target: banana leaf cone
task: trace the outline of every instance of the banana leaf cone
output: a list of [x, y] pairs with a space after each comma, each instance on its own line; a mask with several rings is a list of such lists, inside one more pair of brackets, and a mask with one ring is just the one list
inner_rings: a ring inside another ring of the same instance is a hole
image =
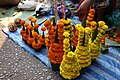
[[84, 67], [86, 68], [82, 68], [80, 71], [81, 76], [82, 75], [86, 73], [88, 67]]
[[60, 68], [60, 64], [55, 64], [51, 62], [51, 67], [53, 71], [60, 71], [59, 66]]

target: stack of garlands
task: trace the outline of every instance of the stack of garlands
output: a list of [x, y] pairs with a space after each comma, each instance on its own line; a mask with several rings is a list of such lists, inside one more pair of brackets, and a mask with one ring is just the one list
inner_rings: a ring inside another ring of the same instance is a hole
[[[81, 24], [77, 24], [76, 27], [77, 32], [78, 30], [78, 43], [76, 48], [74, 52], [70, 51], [72, 50], [71, 47], [71, 43], [70, 45], [71, 41], [71, 33], [72, 29], [70, 29], [64, 30], [64, 35], [63, 33], [64, 37], [63, 45], [64, 49], [64, 56], [66, 57], [63, 57], [63, 61], [61, 62], [60, 69], [60, 74], [66, 79], [71, 79], [75, 78], [80, 75], [79, 70], [80, 72], [82, 67], [83, 68], [88, 67], [91, 63], [91, 57], [89, 47], [89, 42], [90, 36], [92, 32], [92, 29], [90, 27], [86, 27], [85, 29], [86, 23], [86, 17], [85, 17], [82, 23], [82, 26]], [[65, 56], [69, 55], [69, 53], [71, 54], [75, 54], [75, 59], [77, 59], [77, 61], [76, 63], [74, 59], [73, 62], [71, 65], [70, 61], [73, 60], [68, 57]], [[73, 69], [73, 66], [74, 62], [76, 65], [75, 64]], [[72, 74], [69, 74], [70, 73]]]
[[22, 26], [22, 30], [20, 32], [21, 35], [23, 40], [26, 41], [24, 42], [30, 45], [30, 46], [36, 50], [39, 50], [42, 46], [43, 45], [45, 44], [45, 38], [44, 31], [46, 31], [46, 29], [47, 28], [43, 27], [41, 29], [43, 32], [42, 36], [38, 31], [39, 26], [40, 25], [36, 24], [37, 19], [36, 21], [36, 18], [30, 17], [27, 19], [32, 22], [31, 23], [31, 24], [26, 23], [26, 21], [25, 20], [21, 20], [20, 23], [23, 27]]
[[72, 45], [72, 39], [74, 35], [74, 29], [72, 24], [72, 20], [68, 18], [64, 20], [64, 32], [69, 32], [70, 36], [70, 42], [69, 40], [70, 46], [70, 50], [74, 51], [73, 50]]
[[89, 27], [84, 28], [81, 24], [77, 24], [76, 27], [76, 28], [78, 31], [78, 43], [76, 48], [75, 51], [77, 59], [78, 62], [81, 67], [81, 68], [85, 68], [89, 66], [91, 63], [91, 58], [89, 49], [89, 45], [88, 42], [89, 44], [90, 35], [92, 31], [93, 30]]
[[[55, 39], [54, 40], [56, 32], [55, 29], [56, 31], [56, 27], [55, 27], [57, 25], [56, 24], [52, 24], [51, 21], [51, 19], [49, 19], [44, 22], [44, 26], [47, 28], [48, 32], [46, 35], [45, 40], [45, 45], [48, 47], [50, 47], [50, 44], [54, 43]], [[54, 27], [53, 25], [54, 25], [55, 25]]]
[[96, 24], [96, 28], [93, 33], [93, 34], [89, 43], [90, 43], [90, 49], [91, 59], [95, 59], [98, 58], [101, 52], [101, 44], [100, 43], [103, 35], [105, 35], [105, 31], [106, 32], [108, 28], [107, 24], [106, 26], [104, 21], [100, 21]]
[[[59, 66], [62, 60], [63, 54], [64, 54], [63, 47], [63, 35], [62, 37], [64, 30], [63, 28], [64, 24], [64, 23], [61, 19], [58, 23], [58, 24], [55, 23], [55, 19], [53, 17], [53, 25], [50, 20], [45, 21], [44, 26], [47, 27], [48, 31], [48, 33], [46, 39], [45, 40], [47, 41], [45, 41], [47, 45], [45, 45], [49, 47], [48, 50], [49, 48], [48, 53], [48, 57], [51, 63], [52, 69], [55, 70], [59, 70]], [[54, 66], [57, 65], [57, 67]]]
[[76, 54], [70, 50], [71, 46], [70, 48], [70, 33], [67, 31], [65, 31], [63, 35], [64, 37], [63, 45], [64, 49], [64, 54], [63, 59], [60, 66], [60, 74], [66, 79], [73, 79], [79, 76], [80, 74], [80, 72], [81, 66], [78, 64], [76, 56], [75, 57]]
[[[88, 27], [93, 26], [91, 27], [93, 30], [94, 32], [94, 27], [96, 26], [96, 22], [92, 20], [94, 20], [95, 9], [94, 11], [94, 9], [90, 9], [88, 15], [87, 16], [86, 23], [86, 27]], [[74, 51], [76, 47], [78, 42], [78, 30], [76, 28], [75, 33], [74, 37], [73, 35], [72, 44], [74, 49]]]
[[86, 27], [91, 27], [89, 26], [93, 23], [90, 22], [93, 22], [95, 13], [95, 9], [90, 9], [88, 15], [87, 16], [86, 23]]

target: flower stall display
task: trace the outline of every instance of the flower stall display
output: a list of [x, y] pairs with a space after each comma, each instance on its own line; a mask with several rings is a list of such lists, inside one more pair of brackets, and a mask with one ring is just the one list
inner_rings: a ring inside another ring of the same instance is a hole
[[37, 19], [32, 17], [29, 17], [28, 19], [31, 23], [32, 24], [28, 24], [25, 20], [20, 20], [20, 25], [22, 25], [23, 26], [21, 30], [20, 29], [20, 34], [22, 37], [22, 38], [25, 42], [27, 44], [32, 48], [36, 50], [34, 51], [38, 51], [42, 48], [40, 47], [43, 47], [45, 43], [45, 38], [44, 31], [46, 31], [46, 29], [47, 28], [43, 27], [41, 29], [43, 32], [43, 34], [40, 34], [38, 29], [39, 27], [38, 23], [37, 25], [36, 23]]

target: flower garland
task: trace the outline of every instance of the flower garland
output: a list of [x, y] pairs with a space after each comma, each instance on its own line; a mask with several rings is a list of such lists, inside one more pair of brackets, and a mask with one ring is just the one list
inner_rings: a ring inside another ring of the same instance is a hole
[[[89, 34], [90, 35], [92, 31], [91, 28], [88, 27], [84, 28], [81, 24], [78, 24], [77, 23], [76, 28], [79, 32], [78, 33], [78, 42], [75, 52], [77, 59], [78, 62], [82, 69], [83, 68], [88, 67], [91, 63], [91, 57], [89, 51], [89, 47], [88, 43], [90, 38]], [[84, 42], [84, 46], [83, 43], [83, 38], [85, 41]], [[85, 36], [85, 39], [84, 38]]]
[[47, 47], [51, 47], [49, 46], [56, 41], [54, 39], [55, 37], [55, 33], [56, 27], [52, 25], [51, 21], [50, 20], [46, 20], [44, 23], [44, 26], [47, 28], [48, 32], [45, 38], [45, 43]]
[[108, 28], [108, 26], [104, 24], [106, 23], [103, 21], [99, 21], [98, 24], [98, 29], [97, 27], [98, 33], [96, 37], [93, 41], [91, 40], [89, 44], [90, 44], [90, 50], [91, 58], [94, 59], [98, 58], [101, 52], [101, 48], [100, 43], [101, 40], [103, 35], [104, 35]]
[[[26, 21], [25, 20], [21, 20], [20, 23], [23, 27], [21, 31], [20, 32], [20, 33], [22, 37], [25, 42], [26, 43], [30, 45], [30, 47], [31, 47], [36, 50], [36, 49], [40, 49], [42, 46], [43, 45], [45, 44], [45, 40], [44, 37], [40, 36], [45, 34], [41, 34], [40, 35], [38, 30], [39, 26], [38, 24], [36, 24], [37, 19], [33, 17], [29, 17], [28, 20], [32, 23], [30, 24], [26, 23]], [[45, 29], [46, 30], [44, 27], [43, 33], [44, 33]], [[34, 23], [34, 24], [33, 25], [33, 23]], [[43, 28], [43, 27], [42, 26], [42, 28]]]
[[[47, 28], [48, 29], [48, 33], [46, 38], [45, 41], [47, 45], [49, 48], [48, 53], [48, 57], [51, 63], [52, 62], [54, 64], [60, 64], [63, 58], [62, 58], [64, 54], [63, 45], [62, 46], [63, 42], [63, 38], [65, 37], [62, 36], [64, 31], [64, 26], [63, 28], [64, 24], [63, 20], [60, 20], [57, 25], [54, 21], [54, 18], [53, 20], [53, 24], [51, 24], [50, 20], [47, 20], [44, 24]], [[49, 27], [50, 26], [52, 27]]]
[[63, 59], [60, 66], [60, 74], [66, 79], [73, 79], [79, 76], [80, 74], [80, 72], [79, 72], [81, 68], [77, 62], [77, 59], [74, 52], [70, 51], [70, 42], [69, 44], [70, 40], [70, 33], [67, 31], [66, 30], [63, 34], [64, 38], [63, 44], [64, 50], [64, 54]]
[[90, 27], [91, 22], [94, 20], [95, 10], [96, 9], [90, 9], [87, 17], [86, 23], [86, 27]]

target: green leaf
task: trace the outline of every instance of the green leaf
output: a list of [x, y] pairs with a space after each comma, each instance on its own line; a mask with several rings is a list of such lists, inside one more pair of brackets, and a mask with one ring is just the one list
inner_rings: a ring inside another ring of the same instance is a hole
[[59, 43], [58, 34], [58, 26], [56, 26], [57, 28], [56, 29], [55, 40], [56, 43]]
[[96, 39], [96, 38], [98, 34], [98, 28], [97, 30], [98, 26], [98, 22], [97, 21], [97, 26], [93, 34], [92, 35], [92, 40], [91, 38], [92, 42]]
[[86, 21], [87, 17], [87, 13], [86, 11], [84, 17], [82, 21], [82, 25], [85, 29], [86, 25]]

